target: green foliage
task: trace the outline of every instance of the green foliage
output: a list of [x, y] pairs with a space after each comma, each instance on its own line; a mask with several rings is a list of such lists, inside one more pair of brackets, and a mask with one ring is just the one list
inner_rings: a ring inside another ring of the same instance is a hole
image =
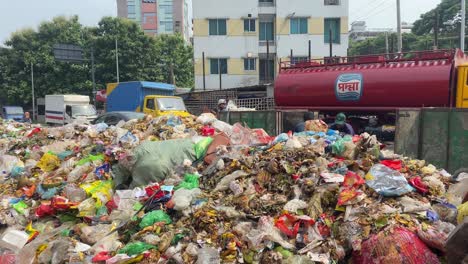
[[[138, 80], [168, 82], [174, 79], [177, 86], [184, 87], [193, 87], [192, 47], [186, 44], [182, 37], [178, 35], [167, 35], [155, 37], [147, 36], [137, 24], [129, 20], [119, 18], [105, 17], [100, 21], [97, 27], [85, 27], [80, 24], [77, 15], [69, 18], [57, 17], [50, 21], [42, 23], [36, 31], [29, 29], [16, 32], [5, 42], [6, 48], [0, 48], [0, 104], [31, 105], [31, 62], [34, 66], [34, 80], [37, 98], [54, 93], [74, 93], [92, 96], [91, 65], [91, 52], [94, 51], [97, 89], [103, 89], [107, 83], [116, 82], [115, 39], [118, 43], [120, 82]], [[54, 59], [53, 46], [58, 43], [79, 45], [83, 48], [86, 61], [82, 63], [75, 63], [59, 62]], [[174, 78], [171, 77], [171, 68], [173, 68]]]
[[[421, 15], [420, 19], [415, 22], [411, 34], [403, 34], [403, 52], [414, 51], [432, 50], [434, 45], [434, 28], [438, 24], [438, 49], [452, 49], [458, 47], [459, 39], [460, 23], [455, 23], [452, 25], [446, 25], [445, 22], [452, 21], [461, 8], [460, 0], [443, 0], [437, 7], [430, 11]], [[375, 38], [364, 41], [350, 43], [349, 56], [385, 53], [385, 35], [383, 34]], [[389, 52], [396, 52], [396, 34], [389, 34]], [[435, 22], [438, 16], [438, 23]]]

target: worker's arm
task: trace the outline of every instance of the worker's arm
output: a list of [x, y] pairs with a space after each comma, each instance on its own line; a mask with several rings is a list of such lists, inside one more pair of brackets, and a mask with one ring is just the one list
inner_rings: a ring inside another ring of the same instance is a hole
[[352, 126], [350, 124], [346, 123], [346, 125], [348, 132], [349, 135], [354, 136], [355, 134], [354, 130]]

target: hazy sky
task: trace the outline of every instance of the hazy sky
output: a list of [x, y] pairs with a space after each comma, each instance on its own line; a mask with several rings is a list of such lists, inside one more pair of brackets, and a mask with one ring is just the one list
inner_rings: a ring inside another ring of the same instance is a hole
[[[40, 21], [49, 20], [55, 16], [62, 15], [79, 15], [81, 22], [86, 25], [95, 25], [102, 16], [116, 16], [116, 0], [21, 0], [17, 1], [5, 0], [0, 0], [0, 43], [2, 43], [9, 37], [11, 33], [19, 29], [31, 27], [36, 28]], [[365, 20], [370, 28], [396, 27], [396, 0], [350, 0], [350, 22], [357, 20]], [[423, 13], [435, 7], [442, 0], [401, 0], [402, 4], [402, 20], [409, 22], [416, 20]], [[322, 1], [320, 0], [309, 0], [312, 1]]]

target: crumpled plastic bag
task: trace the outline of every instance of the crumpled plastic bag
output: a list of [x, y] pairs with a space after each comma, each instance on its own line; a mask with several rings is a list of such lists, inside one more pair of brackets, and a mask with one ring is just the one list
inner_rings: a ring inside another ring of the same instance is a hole
[[239, 171], [236, 171], [231, 174], [227, 175], [220, 180], [217, 185], [213, 191], [215, 192], [220, 191], [224, 191], [229, 189], [229, 185], [230, 183], [238, 178], [243, 177], [248, 175], [247, 173], [241, 170], [237, 170]]
[[428, 177], [423, 178], [423, 182], [429, 187], [429, 192], [433, 195], [439, 196], [443, 196], [444, 195], [446, 191], [445, 186], [441, 180], [434, 176], [430, 176]]
[[50, 172], [59, 167], [60, 167], [61, 163], [60, 159], [55, 155], [50, 153], [45, 153], [39, 161], [36, 166], [39, 167], [42, 171], [46, 172]]
[[457, 227], [450, 223], [439, 221], [430, 226], [425, 229], [421, 227], [418, 228], [417, 233], [420, 239], [428, 246], [432, 248], [437, 249], [445, 253], [445, 245], [448, 239], [449, 234]]
[[432, 209], [437, 213], [439, 217], [442, 221], [451, 223], [456, 224], [457, 220], [457, 218], [458, 210], [456, 206], [452, 204], [443, 202], [441, 202], [432, 205]]
[[429, 165], [422, 168], [421, 171], [424, 174], [434, 174], [437, 170], [437, 169], [434, 165], [430, 164]]
[[400, 196], [413, 191], [414, 190], [408, 183], [405, 177], [399, 172], [391, 169], [384, 165], [380, 164], [373, 165], [365, 177], [367, 185], [381, 195], [389, 197], [396, 196]]
[[112, 180], [108, 180], [106, 181], [97, 181], [80, 185], [80, 188], [84, 189], [86, 193], [96, 200], [96, 203], [97, 207], [100, 207], [107, 203], [112, 198], [113, 194], [113, 184]]
[[404, 213], [413, 213], [425, 211], [426, 211], [432, 208], [430, 203], [425, 203], [411, 198], [407, 196], [406, 196], [399, 198], [400, 206], [401, 206]]
[[213, 138], [209, 137], [206, 137], [199, 141], [194, 145], [195, 153], [197, 160], [203, 158], [207, 153], [207, 151], [210, 145], [213, 141]]
[[303, 147], [299, 140], [295, 137], [291, 137], [293, 138], [288, 139], [284, 147], [284, 149], [288, 150], [295, 149], [299, 149]]
[[185, 189], [180, 189], [175, 191], [173, 195], [172, 200], [174, 204], [174, 210], [178, 211], [182, 211], [189, 208], [194, 198], [195, 198], [202, 194], [201, 190], [198, 188], [197, 188], [189, 190]]
[[152, 211], [146, 214], [142, 219], [139, 225], [141, 229], [152, 225], [159, 222], [163, 222], [166, 224], [171, 224], [172, 222], [171, 218], [163, 211], [161, 210], [155, 210], [157, 211]]
[[265, 240], [269, 240], [277, 243], [286, 249], [293, 249], [296, 247], [284, 239], [278, 229], [274, 228], [274, 222], [272, 218], [266, 216], [262, 216], [259, 221], [258, 227], [257, 229], [253, 229], [247, 234], [247, 238], [252, 244], [256, 248], [260, 246], [261, 242]]
[[196, 120], [196, 122], [205, 125], [217, 121], [217, 118], [211, 113], [202, 113]]
[[104, 160], [104, 156], [103, 154], [99, 154], [97, 155], [90, 155], [85, 158], [82, 159], [77, 162], [77, 165], [80, 166], [81, 166], [87, 163], [99, 162]]
[[286, 211], [294, 213], [298, 214], [297, 213], [297, 211], [300, 210], [304, 209], [308, 207], [308, 205], [306, 202], [299, 199], [294, 199], [285, 204], [283, 209]]
[[315, 120], [307, 120], [305, 123], [305, 131], [322, 132], [327, 132], [328, 130], [328, 125], [323, 121], [319, 119]]
[[135, 243], [130, 243], [118, 251], [119, 254], [126, 254], [130, 256], [138, 255], [148, 250], [152, 249], [156, 249], [156, 247], [152, 245], [144, 243], [145, 242], [133, 242]]

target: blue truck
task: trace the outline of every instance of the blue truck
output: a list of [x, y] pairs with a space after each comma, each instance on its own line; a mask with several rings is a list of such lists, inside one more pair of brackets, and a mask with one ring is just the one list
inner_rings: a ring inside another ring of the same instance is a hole
[[143, 112], [145, 97], [152, 95], [173, 96], [175, 91], [175, 86], [171, 84], [153, 82], [139, 81], [131, 81], [133, 82], [109, 83], [107, 86], [107, 95], [106, 110], [107, 112], [124, 111], [130, 111]]

